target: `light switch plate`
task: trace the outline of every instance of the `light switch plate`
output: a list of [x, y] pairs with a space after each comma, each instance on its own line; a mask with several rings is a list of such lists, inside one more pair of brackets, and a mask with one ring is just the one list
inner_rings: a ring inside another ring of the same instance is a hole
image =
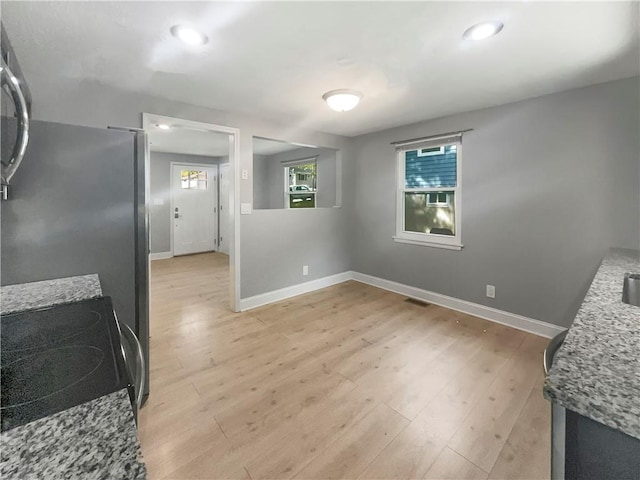
[[251, 214], [251, 203], [241, 203], [241, 214]]

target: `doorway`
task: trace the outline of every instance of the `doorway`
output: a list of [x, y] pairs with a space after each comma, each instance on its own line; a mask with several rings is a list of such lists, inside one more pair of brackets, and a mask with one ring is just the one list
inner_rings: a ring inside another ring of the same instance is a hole
[[[153, 114], [143, 113], [143, 126], [148, 135], [146, 191], [148, 197], [150, 242], [150, 269], [150, 274], [161, 265], [156, 260], [180, 259], [187, 255], [220, 255], [220, 261], [215, 262], [218, 269], [222, 263], [228, 265], [228, 301], [224, 302], [226, 310], [239, 311], [239, 219], [235, 213], [239, 195], [236, 163], [239, 156], [238, 129], [223, 126]], [[221, 285], [210, 285], [219, 291]]]
[[171, 205], [173, 245], [173, 256], [208, 252], [218, 250], [218, 165], [171, 163]]

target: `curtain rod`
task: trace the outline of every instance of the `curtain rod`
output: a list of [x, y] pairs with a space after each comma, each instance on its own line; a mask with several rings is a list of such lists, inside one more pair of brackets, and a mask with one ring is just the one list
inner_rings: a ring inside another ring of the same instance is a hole
[[472, 131], [474, 129], [465, 129], [462, 130], [451, 132], [434, 135], [425, 137], [422, 137], [404, 140], [391, 142], [391, 145], [407, 144], [438, 139], [443, 138], [451, 137], [452, 136], [459, 135], [466, 132]]

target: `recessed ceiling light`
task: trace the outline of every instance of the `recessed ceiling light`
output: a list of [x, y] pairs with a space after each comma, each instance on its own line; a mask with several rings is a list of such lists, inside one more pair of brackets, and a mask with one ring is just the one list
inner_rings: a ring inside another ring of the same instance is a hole
[[463, 38], [467, 40], [472, 40], [476, 41], [481, 40], [488, 38], [497, 34], [501, 31], [504, 26], [502, 22], [496, 21], [489, 22], [485, 22], [477, 24], [471, 27], [464, 32]]
[[343, 112], [351, 110], [357, 106], [363, 95], [359, 92], [352, 90], [343, 89], [339, 90], [335, 90], [325, 93], [322, 97], [332, 109], [339, 112]]
[[156, 126], [158, 129], [165, 130], [169, 130], [171, 127], [167, 124], [156, 124]]
[[173, 36], [177, 38], [190, 45], [201, 45], [207, 43], [208, 37], [202, 33], [192, 28], [184, 26], [179, 25], [175, 25], [170, 30]]

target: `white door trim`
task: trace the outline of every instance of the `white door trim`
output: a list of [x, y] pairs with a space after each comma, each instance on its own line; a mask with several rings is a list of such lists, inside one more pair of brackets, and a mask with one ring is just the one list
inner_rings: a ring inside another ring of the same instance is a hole
[[[222, 230], [221, 226], [222, 224], [222, 217], [220, 214], [220, 200], [218, 203], [218, 221], [217, 232], [218, 236], [217, 241], [218, 251], [222, 253], [228, 254], [230, 252], [223, 252], [221, 248], [222, 241], [220, 241]], [[219, 192], [221, 191], [222, 187], [221, 173], [222, 167], [227, 167], [227, 175], [229, 174], [230, 170], [229, 162], [228, 162], [218, 164], [218, 180], [217, 178]], [[227, 230], [230, 231], [231, 229], [231, 224], [227, 224]], [[225, 212], [229, 210], [226, 206]], [[229, 190], [231, 187], [229, 184]], [[226, 234], [229, 235], [229, 233]]]
[[[175, 124], [207, 130], [220, 133], [226, 133], [230, 135], [229, 144], [229, 174], [232, 179], [229, 185], [229, 218], [230, 250], [229, 254], [230, 270], [230, 303], [232, 310], [236, 312], [240, 311], [241, 260], [240, 243], [240, 216], [236, 214], [236, 209], [239, 213], [240, 199], [240, 178], [238, 164], [240, 157], [240, 129], [236, 128], [155, 114], [142, 113], [142, 126], [144, 130], [150, 130], [159, 118]], [[150, 156], [148, 156], [145, 171], [147, 191], [149, 191], [150, 183]]]
[[190, 162], [172, 161], [169, 165], [169, 173], [170, 183], [169, 187], [170, 193], [170, 206], [169, 219], [171, 227], [170, 228], [170, 252], [172, 257], [175, 256], [174, 247], [174, 232], [175, 224], [173, 216], [174, 214], [174, 188], [173, 167], [177, 165], [182, 166], [191, 167], [189, 166], [208, 168], [213, 168], [215, 171], [216, 180], [215, 207], [215, 226], [216, 234], [215, 251], [217, 252], [219, 248], [218, 241], [219, 234], [218, 229], [219, 203], [218, 190], [218, 180], [219, 166], [213, 163], [209, 164], [205, 163]]

